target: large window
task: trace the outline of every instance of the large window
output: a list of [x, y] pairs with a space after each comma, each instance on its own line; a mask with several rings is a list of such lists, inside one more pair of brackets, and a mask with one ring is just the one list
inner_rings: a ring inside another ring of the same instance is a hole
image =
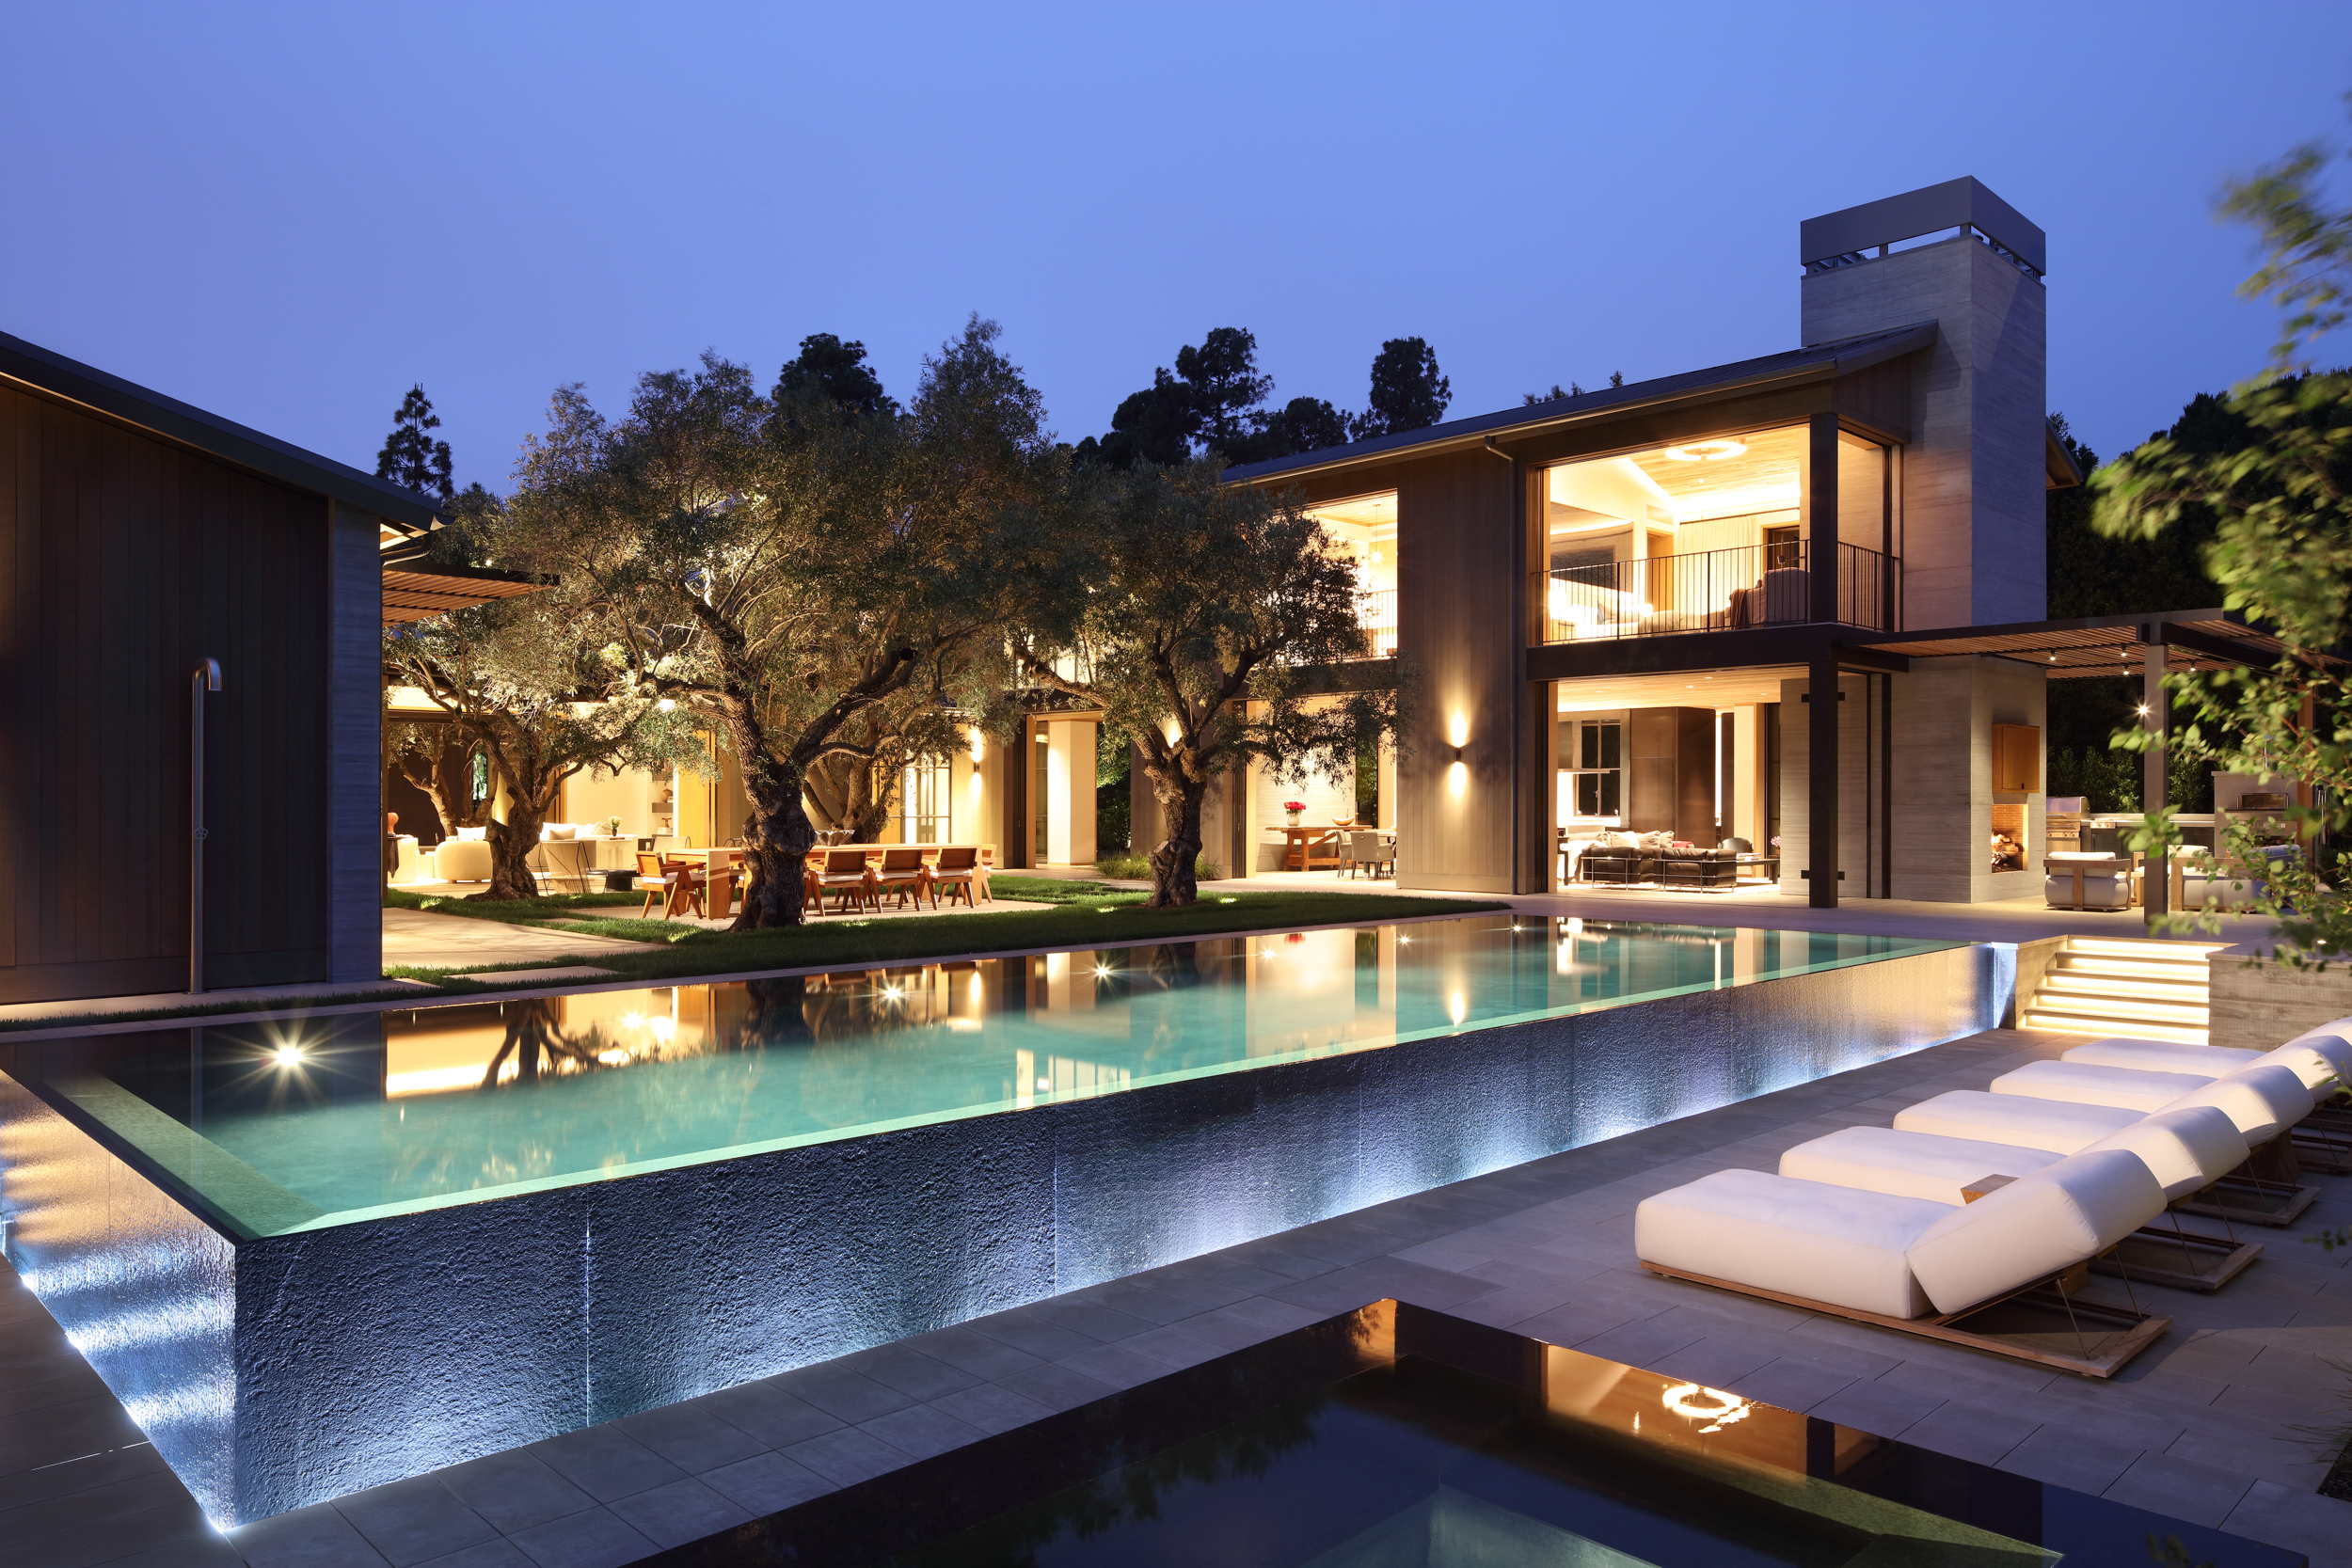
[[1398, 498], [1393, 490], [1319, 505], [1311, 510], [1336, 549], [1357, 563], [1359, 583], [1358, 616], [1365, 634], [1365, 657], [1382, 657], [1394, 654], [1397, 647], [1397, 600], [1396, 588]]
[[1812, 584], [1817, 565], [1836, 574], [1839, 622], [1889, 629], [1892, 572], [1885, 566], [1887, 450], [1852, 436], [1840, 437], [1835, 560], [1816, 563], [1805, 510], [1809, 435], [1804, 424], [1734, 434], [1553, 466], [1542, 477], [1549, 584], [1545, 641], [1559, 641], [1807, 622], [1817, 618]]
[[1560, 798], [1557, 814], [1563, 822], [1575, 818], [1616, 820], [1621, 815], [1623, 782], [1622, 725], [1618, 721], [1565, 720], [1560, 721]]
[[952, 794], [949, 764], [943, 761], [915, 763], [902, 770], [899, 793], [899, 819], [900, 842], [910, 844], [947, 843], [952, 835], [951, 816]]

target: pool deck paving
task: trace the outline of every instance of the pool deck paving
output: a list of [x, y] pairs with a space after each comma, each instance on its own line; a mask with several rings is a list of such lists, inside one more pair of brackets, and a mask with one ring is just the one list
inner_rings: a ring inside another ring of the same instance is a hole
[[1772, 1168], [1788, 1145], [1842, 1126], [1883, 1123], [1900, 1107], [2064, 1050], [2063, 1037], [1997, 1029], [1143, 1273], [280, 1515], [218, 1537], [194, 1522], [194, 1505], [13, 1276], [0, 1282], [0, 1532], [10, 1565], [244, 1561], [254, 1568], [617, 1566], [1389, 1295], [2309, 1554], [2321, 1568], [2352, 1568], [2352, 1506], [2315, 1494], [2327, 1467], [2304, 1428], [2342, 1424], [2352, 1340], [2352, 1258], [2302, 1243], [2302, 1235], [2352, 1220], [2352, 1179], [2313, 1176], [2322, 1198], [2292, 1229], [2252, 1233], [2266, 1248], [2254, 1268], [2212, 1297], [2142, 1287], [2140, 1301], [2175, 1318], [2173, 1329], [2106, 1384], [1640, 1273], [1631, 1251], [1631, 1212], [1642, 1197], [1723, 1167]]

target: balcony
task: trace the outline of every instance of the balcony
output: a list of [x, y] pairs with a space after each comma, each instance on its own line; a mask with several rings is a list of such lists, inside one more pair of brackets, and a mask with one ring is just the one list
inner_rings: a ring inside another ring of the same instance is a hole
[[[1812, 542], [1795, 541], [1551, 570], [1549, 575], [1546, 642], [1639, 637], [1813, 622]], [[1836, 622], [1873, 630], [1891, 630], [1899, 560], [1880, 552], [1841, 542], [1835, 546], [1837, 570]]]
[[1369, 658], [1388, 657], [1394, 654], [1398, 645], [1396, 591], [1391, 590], [1359, 592], [1357, 596], [1358, 619], [1365, 637], [1365, 651], [1361, 657]]

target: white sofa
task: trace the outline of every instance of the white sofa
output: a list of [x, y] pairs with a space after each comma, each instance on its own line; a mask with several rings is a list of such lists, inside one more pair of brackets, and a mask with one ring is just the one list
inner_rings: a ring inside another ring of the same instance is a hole
[[1746, 1170], [1721, 1171], [1646, 1199], [1636, 1208], [1634, 1244], [1645, 1264], [1896, 1320], [1957, 1314], [2094, 1257], [2165, 1210], [2165, 1196], [2143, 1161], [2123, 1149], [2100, 1149], [2060, 1160], [1963, 1207]]

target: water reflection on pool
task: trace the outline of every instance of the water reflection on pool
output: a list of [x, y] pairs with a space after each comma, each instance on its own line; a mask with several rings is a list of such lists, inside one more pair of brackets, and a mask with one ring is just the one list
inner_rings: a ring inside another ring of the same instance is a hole
[[[1520, 918], [1504, 913], [1466, 919], [876, 969], [739, 983], [620, 990], [357, 1015], [290, 1025], [239, 1025], [20, 1050], [15, 1076], [71, 1101], [197, 1194], [236, 1231], [254, 1236], [1061, 1101], [1948, 948], [1957, 944], [1889, 937]], [[1743, 1093], [1837, 1069], [1814, 1055], [1750, 1066]]]

